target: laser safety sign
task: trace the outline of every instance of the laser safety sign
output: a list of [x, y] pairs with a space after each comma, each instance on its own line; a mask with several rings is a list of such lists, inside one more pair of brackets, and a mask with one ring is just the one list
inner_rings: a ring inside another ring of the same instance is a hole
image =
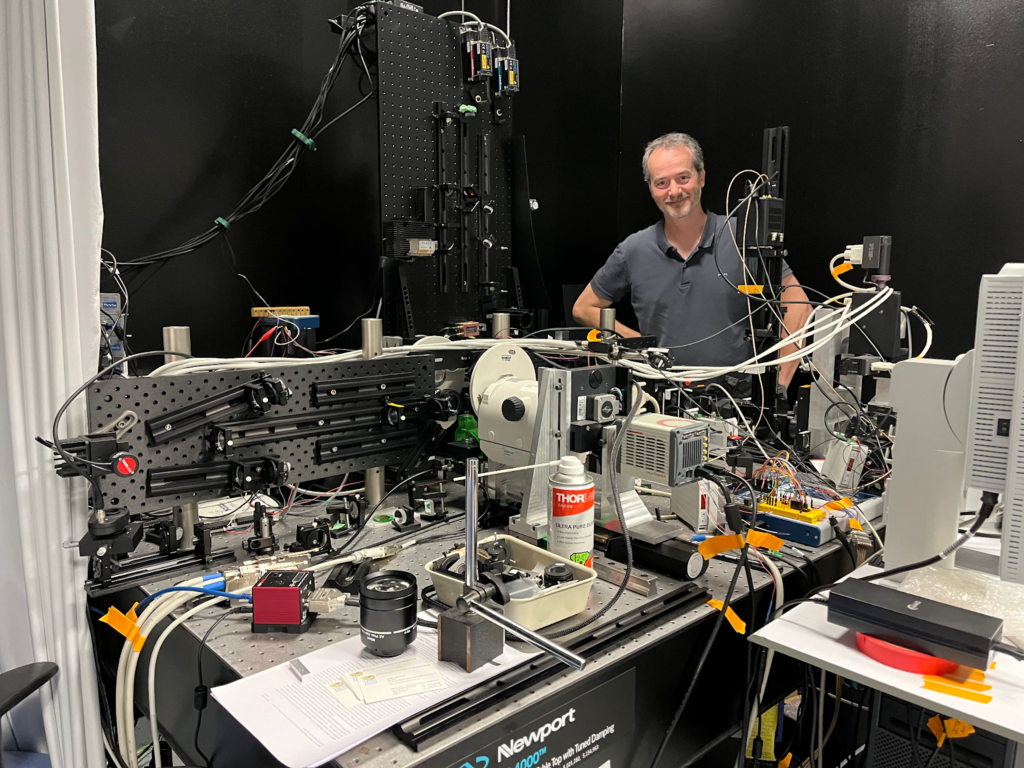
[[624, 768], [629, 765], [634, 724], [634, 671], [630, 671], [562, 705], [556, 707], [525, 725], [475, 751], [457, 763], [450, 764], [451, 768]]

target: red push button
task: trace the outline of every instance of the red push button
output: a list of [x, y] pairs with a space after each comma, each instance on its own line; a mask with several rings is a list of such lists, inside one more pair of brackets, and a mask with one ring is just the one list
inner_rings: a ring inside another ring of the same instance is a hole
[[138, 461], [136, 457], [126, 453], [121, 453], [112, 457], [112, 467], [114, 472], [119, 475], [125, 477], [133, 475], [138, 470]]

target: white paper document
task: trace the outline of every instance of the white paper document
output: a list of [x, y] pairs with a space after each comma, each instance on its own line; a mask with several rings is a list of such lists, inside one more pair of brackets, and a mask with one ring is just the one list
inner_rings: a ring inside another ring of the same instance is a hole
[[212, 696], [279, 760], [291, 768], [304, 768], [322, 765], [371, 737], [433, 705], [520, 664], [537, 654], [522, 652], [508, 646], [497, 660], [470, 674], [452, 664], [437, 662], [437, 633], [420, 630], [416, 641], [402, 655], [388, 659], [369, 655], [358, 636], [301, 657], [310, 672], [300, 683], [286, 663], [212, 690]]

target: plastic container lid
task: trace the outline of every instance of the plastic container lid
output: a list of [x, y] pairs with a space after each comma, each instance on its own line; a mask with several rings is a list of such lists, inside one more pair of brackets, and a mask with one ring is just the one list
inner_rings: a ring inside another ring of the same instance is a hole
[[943, 675], [952, 673], [959, 667], [957, 663], [916, 651], [857, 632], [856, 639], [858, 649], [867, 656], [887, 666], [915, 674], [936, 675]]

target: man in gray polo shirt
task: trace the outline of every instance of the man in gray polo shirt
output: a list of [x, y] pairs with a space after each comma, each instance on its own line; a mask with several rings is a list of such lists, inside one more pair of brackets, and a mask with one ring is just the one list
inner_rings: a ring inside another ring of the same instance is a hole
[[[642, 165], [652, 198], [664, 216], [661, 221], [626, 238], [617, 248], [583, 291], [573, 308], [573, 317], [584, 326], [597, 327], [600, 309], [611, 306], [629, 292], [642, 334], [657, 336], [660, 346], [670, 348], [678, 365], [717, 367], [735, 365], [751, 358], [747, 299], [721, 277], [724, 273], [734, 285], [746, 283], [740, 256], [722, 215], [703, 211], [700, 197], [705, 181], [704, 156], [699, 144], [687, 134], [669, 133], [647, 144]], [[788, 266], [784, 262], [782, 302], [785, 324], [790, 333], [802, 328], [812, 310], [806, 294]], [[778, 383], [788, 386], [796, 367], [796, 361], [782, 366]], [[616, 329], [625, 338], [641, 334], [619, 322]], [[782, 352], [783, 356], [795, 350], [790, 344]], [[713, 252], [717, 241], [718, 266]]]

